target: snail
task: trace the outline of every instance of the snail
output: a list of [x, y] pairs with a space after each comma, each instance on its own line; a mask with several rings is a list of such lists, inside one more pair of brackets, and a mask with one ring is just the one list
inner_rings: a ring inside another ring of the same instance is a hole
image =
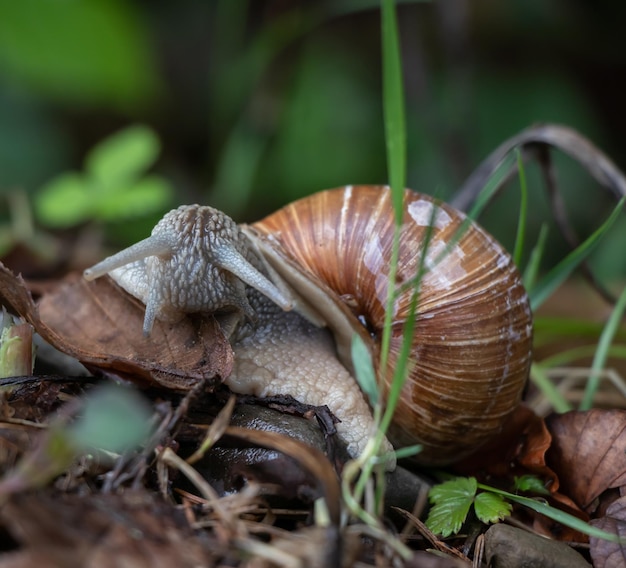
[[[108, 273], [125, 290], [146, 304], [144, 334], [149, 334], [156, 319], [169, 321], [194, 312], [216, 312], [226, 314], [226, 327], [235, 355], [235, 368], [225, 382], [234, 392], [264, 395], [289, 394], [301, 402], [318, 406], [326, 404], [340, 421], [336, 428], [352, 456], [360, 454], [372, 433], [373, 421], [370, 409], [353, 376], [350, 347], [353, 335], [358, 333], [368, 346], [377, 367], [387, 298], [394, 223], [390, 191], [387, 186], [348, 186], [317, 193], [292, 203], [250, 226], [236, 224], [224, 214], [207, 206], [183, 206], [167, 214], [154, 228], [151, 236], [86, 270], [85, 278], [92, 279]], [[416, 461], [433, 465], [449, 464], [471, 453], [499, 431], [520, 401], [531, 363], [532, 317], [527, 296], [512, 258], [485, 230], [448, 205], [429, 196], [405, 190], [390, 349], [382, 384], [387, 388], [402, 341], [403, 328], [420, 265], [426, 268], [419, 281], [416, 322], [409, 371], [388, 437], [395, 447], [417, 444], [424, 446]]]

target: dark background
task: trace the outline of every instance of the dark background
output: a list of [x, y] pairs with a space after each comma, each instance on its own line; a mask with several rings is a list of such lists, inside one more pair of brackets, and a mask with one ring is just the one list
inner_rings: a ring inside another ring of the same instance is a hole
[[[34, 204], [43, 185], [62, 172], [81, 169], [86, 152], [105, 137], [130, 124], [146, 124], [157, 132], [163, 147], [155, 171], [171, 182], [176, 191], [163, 210], [182, 202], [200, 202], [220, 207], [240, 221], [252, 221], [293, 199], [320, 189], [351, 183], [383, 183], [387, 181], [381, 94], [380, 23], [377, 1], [220, 0], [0, 0], [0, 223], [9, 224], [6, 194], [23, 190]], [[531, 124], [543, 121], [563, 123], [580, 131], [611, 156], [619, 166], [626, 169], [624, 95], [626, 84], [626, 4], [617, 1], [579, 0], [444, 0], [437, 2], [401, 2], [398, 7], [405, 75], [408, 139], [408, 186], [447, 198], [497, 145]], [[576, 163], [559, 156], [559, 179], [564, 199], [582, 237], [603, 221], [613, 201]], [[514, 182], [482, 218], [486, 226], [510, 248], [514, 240], [519, 198], [518, 184]], [[593, 259], [602, 275], [623, 276], [626, 271], [626, 226], [622, 221]], [[146, 235], [161, 211], [129, 223], [107, 223], [106, 239], [117, 247]], [[548, 218], [543, 186], [535, 166], [527, 169], [531, 199], [529, 249], [540, 224]], [[556, 230], [551, 230], [546, 262], [553, 262], [566, 251]]]

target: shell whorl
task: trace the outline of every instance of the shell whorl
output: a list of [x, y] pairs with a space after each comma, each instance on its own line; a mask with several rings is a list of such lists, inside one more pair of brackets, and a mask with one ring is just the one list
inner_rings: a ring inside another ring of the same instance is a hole
[[[414, 280], [423, 254], [426, 271], [421, 279], [411, 362], [411, 375], [404, 388], [390, 434], [396, 447], [421, 443], [425, 448], [417, 459], [432, 464], [452, 462], [471, 452], [497, 432], [519, 402], [529, 372], [532, 337], [532, 318], [527, 296], [511, 257], [486, 231], [449, 206], [430, 197], [407, 191], [396, 282], [400, 285]], [[311, 283], [333, 299], [330, 307], [314, 302], [331, 326], [339, 311], [351, 321], [338, 332], [338, 350], [345, 364], [350, 368], [347, 332], [355, 330], [365, 337], [377, 358], [377, 340], [382, 332], [394, 227], [390, 191], [384, 186], [350, 186], [315, 194], [291, 204], [253, 225], [253, 231], [273, 267], [304, 296], [299, 283]], [[388, 383], [400, 347], [412, 289], [408, 288], [398, 296], [394, 307], [392, 343], [384, 384]], [[429, 235], [428, 249], [422, 250]]]

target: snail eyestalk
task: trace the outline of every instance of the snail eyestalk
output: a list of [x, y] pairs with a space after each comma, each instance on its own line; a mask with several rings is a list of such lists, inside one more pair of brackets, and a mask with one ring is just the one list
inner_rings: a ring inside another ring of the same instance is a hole
[[83, 275], [86, 280], [91, 281], [104, 275], [117, 268], [120, 268], [136, 261], [142, 260], [149, 256], [163, 256], [170, 255], [173, 251], [173, 247], [169, 235], [153, 235], [113, 255], [106, 258], [100, 262], [84, 271]]

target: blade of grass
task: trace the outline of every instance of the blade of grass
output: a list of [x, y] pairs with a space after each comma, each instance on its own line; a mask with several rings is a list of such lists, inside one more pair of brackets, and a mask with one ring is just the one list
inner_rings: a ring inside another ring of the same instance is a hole
[[[603, 328], [603, 323], [574, 318], [566, 317], [554, 317], [544, 316], [535, 318], [534, 326], [536, 331], [546, 335], [550, 334], [559, 340], [563, 335], [570, 336], [590, 338], [596, 340], [598, 340]], [[626, 331], [621, 334], [621, 338], [626, 339]]]
[[468, 217], [472, 219], [476, 219], [490, 201], [495, 193], [502, 185], [508, 177], [508, 174], [515, 164], [516, 160], [516, 154], [510, 151], [503, 159], [493, 172], [478, 196], [474, 204], [468, 213]]
[[620, 537], [616, 534], [607, 532], [592, 526], [586, 522], [572, 515], [551, 506], [543, 502], [534, 499], [513, 494], [484, 484], [478, 483], [478, 487], [489, 492], [504, 496], [509, 500], [527, 507], [563, 525], [593, 537], [615, 542], [622, 544], [626, 544], [626, 539]]
[[538, 364], [534, 363], [531, 366], [530, 378], [533, 382], [549, 402], [552, 407], [559, 413], [564, 413], [572, 410], [572, 408], [563, 395], [556, 387], [550, 379], [542, 366]]
[[[395, 224], [388, 279], [388, 288], [385, 317], [382, 333], [378, 376], [382, 379], [386, 370], [390, 348], [392, 325], [396, 293], [395, 289], [400, 240], [400, 233], [404, 212], [404, 191], [406, 175], [406, 138], [402, 67], [394, 0], [382, 0], [381, 9], [381, 16], [383, 79], [383, 108], [388, 172], [392, 196]], [[362, 518], [368, 518], [360, 504], [367, 485], [373, 474], [376, 463], [367, 452], [378, 454], [387, 430], [380, 424], [385, 415], [393, 414], [396, 404], [389, 400], [386, 405], [379, 403], [374, 408], [374, 419], [379, 426], [375, 435], [370, 441], [360, 461], [361, 472], [346, 502], [353, 513]], [[382, 487], [384, 483], [383, 471], [382, 467], [377, 467], [376, 472], [380, 482], [376, 490], [376, 509], [382, 509]], [[343, 480], [346, 487], [353, 484], [347, 482], [351, 477], [344, 472]], [[400, 373], [406, 375], [401, 369]]]
[[590, 253], [598, 244], [603, 236], [604, 236], [616, 221], [621, 211], [626, 198], [622, 198], [607, 220], [577, 248], [566, 256], [561, 262], [550, 271], [546, 277], [530, 290], [529, 294], [533, 311], [536, 311], [539, 306], [565, 281], [574, 270]]
[[513, 256], [515, 265], [520, 267], [521, 263], [524, 245], [527, 220], [528, 195], [526, 178], [524, 165], [520, 150], [517, 147], [516, 153], [520, 184], [520, 208], [517, 232]]
[[402, 64], [400, 52], [396, 13], [394, 0], [382, 0], [382, 40], [384, 120], [385, 127], [388, 171], [393, 198], [396, 225], [401, 225], [403, 214], [403, 191], [405, 186], [406, 172], [406, 140], [405, 111], [402, 76]]
[[[551, 356], [542, 359], [539, 364], [545, 370], [560, 367], [569, 366], [575, 361], [591, 357], [597, 352], [598, 344], [592, 344], [561, 351]], [[607, 355], [612, 358], [621, 359], [626, 359], [626, 345], [611, 345], [607, 351]]]
[[592, 407], [593, 399], [598, 388], [600, 380], [599, 372], [605, 365], [608, 356], [608, 352], [619, 325], [626, 306], [626, 287], [622, 292], [611, 314], [601, 335], [593, 361], [590, 376], [585, 388], [583, 399], [580, 405], [580, 411], [588, 410]]
[[548, 226], [544, 223], [541, 227], [538, 237], [537, 242], [533, 248], [527, 265], [522, 278], [525, 287], [528, 291], [533, 288], [537, 279], [542, 256], [546, 246], [548, 234]]
[[395, 6], [394, 0], [382, 0], [381, 24], [382, 32], [383, 110], [388, 170], [394, 208], [395, 228], [390, 265], [389, 281], [390, 285], [386, 303], [386, 311], [381, 342], [380, 370], [386, 368], [390, 345], [394, 298], [394, 291], [397, 269], [399, 250], [400, 228], [403, 216], [403, 199], [406, 175], [406, 140], [405, 115], [401, 60]]

